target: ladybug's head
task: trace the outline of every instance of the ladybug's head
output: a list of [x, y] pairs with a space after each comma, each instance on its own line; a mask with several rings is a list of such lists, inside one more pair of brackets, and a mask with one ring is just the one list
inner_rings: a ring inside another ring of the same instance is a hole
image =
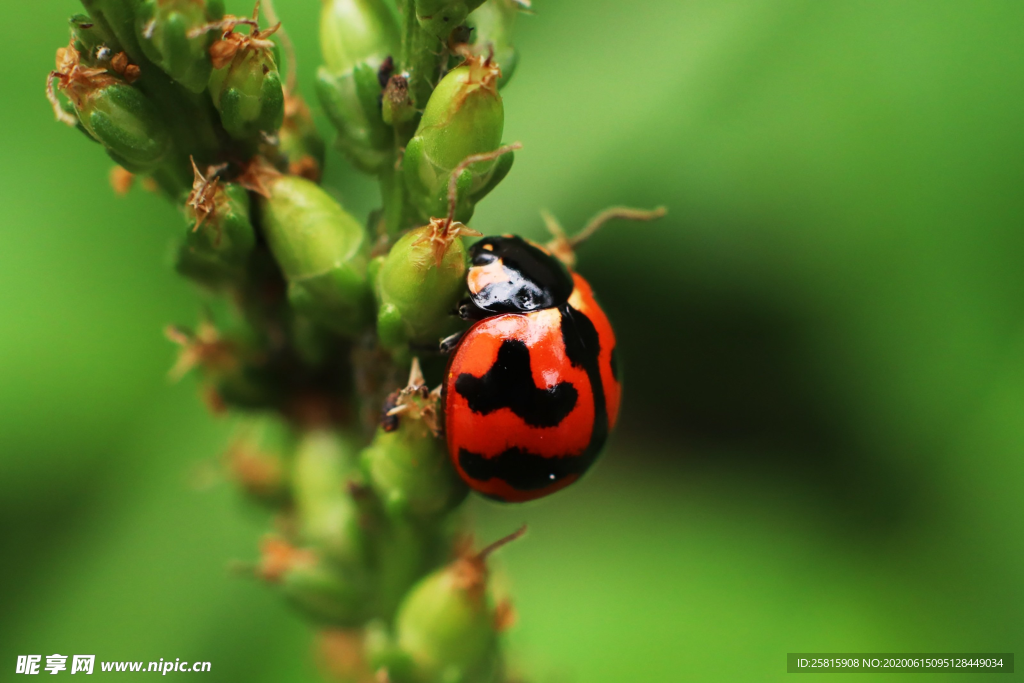
[[574, 288], [572, 276], [562, 262], [541, 246], [517, 236], [507, 235], [499, 237], [487, 237], [475, 243], [470, 249], [470, 266], [467, 276], [467, 282], [473, 304], [487, 314], [533, 311], [560, 305], [567, 301]]

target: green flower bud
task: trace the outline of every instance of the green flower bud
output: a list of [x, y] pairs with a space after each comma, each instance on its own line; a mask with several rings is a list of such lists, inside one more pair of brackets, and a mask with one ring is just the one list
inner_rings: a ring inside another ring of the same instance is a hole
[[427, 226], [410, 231], [394, 245], [381, 265], [376, 281], [376, 289], [380, 306], [378, 312], [378, 335], [384, 347], [395, 348], [407, 343], [431, 345], [454, 330], [460, 323], [452, 314], [465, 290], [466, 259], [465, 250], [459, 235], [467, 230], [462, 224], [450, 224], [444, 219], [437, 219]]
[[347, 438], [329, 430], [316, 430], [303, 436], [295, 451], [293, 474], [293, 487], [299, 524], [299, 533], [304, 541], [319, 548], [333, 563], [352, 568], [366, 568], [370, 551], [366, 535], [360, 524], [361, 511], [352, 494], [351, 483], [358, 474], [357, 447]]
[[224, 462], [230, 476], [253, 501], [272, 508], [281, 508], [291, 503], [291, 453], [294, 447], [294, 434], [279, 420], [266, 417], [248, 420], [240, 426], [224, 456]]
[[392, 516], [434, 517], [452, 509], [464, 500], [468, 490], [451, 465], [445, 444], [438, 437], [438, 393], [431, 393], [425, 385], [418, 361], [414, 359], [407, 387], [391, 396], [386, 406], [383, 426], [378, 430], [371, 445], [363, 451], [362, 460], [370, 484]]
[[415, 5], [417, 20], [422, 29], [445, 42], [453, 30], [464, 22], [472, 11], [478, 7], [483, 0], [416, 0]]
[[501, 76], [498, 82], [498, 89], [503, 88], [512, 76], [518, 63], [518, 54], [512, 42], [513, 29], [517, 15], [525, 5], [519, 0], [485, 0], [468, 18], [467, 23], [472, 30], [473, 44], [477, 47], [477, 51], [485, 54], [489, 52], [493, 53], [493, 60], [501, 67]]
[[326, 0], [322, 7], [320, 39], [324, 64], [319, 70], [316, 82], [317, 94], [326, 113], [338, 132], [338, 146], [354, 165], [367, 172], [374, 173], [391, 161], [390, 156], [393, 134], [382, 118], [380, 102], [382, 88], [378, 75], [380, 68], [388, 57], [397, 53], [400, 44], [398, 27], [391, 12], [381, 0]]
[[498, 648], [498, 634], [502, 625], [501, 612], [492, 605], [486, 590], [487, 576], [486, 557], [497, 548], [522, 534], [525, 528], [475, 555], [461, 557], [453, 563], [427, 576], [413, 588], [403, 602], [396, 618], [396, 644], [412, 661], [413, 674], [411, 679], [419, 683], [450, 681], [471, 681], [483, 683], [499, 680], [502, 666]]
[[155, 108], [140, 91], [126, 84], [114, 84], [99, 91], [79, 108], [78, 114], [83, 126], [91, 135], [105, 146], [112, 157], [128, 170], [137, 173], [144, 173], [154, 168], [162, 162], [170, 146], [169, 136]]
[[[256, 140], [262, 133], [274, 135], [282, 124], [284, 115], [284, 96], [281, 79], [274, 53], [276, 48], [269, 38], [277, 30], [278, 26], [262, 31], [253, 26], [249, 35], [233, 32], [228, 33], [209, 48], [213, 69], [209, 82], [209, 90], [215, 106], [220, 113], [223, 126], [232, 137], [241, 140]], [[240, 24], [242, 20], [232, 19], [231, 23]]]
[[141, 47], [146, 56], [168, 74], [172, 79], [193, 92], [200, 93], [208, 87], [212, 66], [208, 50], [216, 34], [202, 29], [214, 18], [208, 15], [204, 0], [144, 0], [139, 4], [136, 22], [136, 32]]
[[261, 559], [258, 570], [259, 575], [267, 582], [278, 585], [285, 596], [295, 607], [310, 617], [320, 622], [344, 626], [354, 626], [362, 624], [367, 618], [367, 596], [369, 589], [366, 576], [345, 571], [327, 560], [314, 550], [297, 548], [280, 538], [268, 537], [261, 545]]
[[262, 200], [264, 232], [270, 248], [289, 284], [289, 297], [293, 306], [299, 311], [343, 334], [354, 334], [366, 326], [370, 314], [371, 295], [366, 276], [368, 241], [365, 229], [319, 186], [303, 178], [284, 176], [269, 182], [269, 196]]
[[[448, 211], [448, 187], [451, 174], [470, 156], [494, 152], [500, 146], [504, 117], [502, 101], [496, 86], [501, 70], [488, 60], [470, 56], [466, 62], [445, 76], [432, 94], [415, 135], [406, 148], [403, 164], [405, 179], [411, 202], [416, 206], [424, 223], [431, 218], [447, 216]], [[513, 154], [505, 154], [493, 160], [477, 162], [460, 171], [457, 180], [458, 199], [454, 219], [466, 223], [472, 215], [475, 203], [484, 197], [509, 172], [513, 159]]]
[[142, 92], [130, 85], [139, 75], [138, 67], [129, 63], [124, 52], [108, 58], [109, 62], [103, 66], [88, 66], [82, 63], [80, 54], [73, 44], [57, 50], [57, 68], [48, 77], [48, 94], [59, 119], [67, 121], [67, 114], [53, 89], [54, 82], [71, 103], [84, 130], [103, 145], [113, 159], [126, 169], [135, 173], [144, 173], [152, 170], [162, 162], [170, 146], [170, 136], [155, 107]]
[[221, 185], [214, 175], [216, 169], [211, 168], [206, 179], [194, 166], [195, 179], [192, 192], [186, 201], [185, 214], [191, 226], [179, 251], [176, 266], [178, 272], [212, 288], [235, 284], [243, 279], [247, 263], [256, 241], [254, 229], [249, 218], [249, 197], [245, 189], [236, 183]]
[[382, 99], [382, 115], [384, 122], [391, 126], [397, 126], [412, 121], [416, 115], [416, 109], [411, 97], [408, 78], [401, 74], [395, 74], [390, 77], [385, 88]]
[[382, 0], [324, 0], [321, 14], [320, 33], [320, 43], [325, 67], [330, 73], [341, 74], [349, 71], [358, 64], [366, 63], [377, 69], [388, 56], [396, 55], [400, 42], [398, 26], [391, 12]]

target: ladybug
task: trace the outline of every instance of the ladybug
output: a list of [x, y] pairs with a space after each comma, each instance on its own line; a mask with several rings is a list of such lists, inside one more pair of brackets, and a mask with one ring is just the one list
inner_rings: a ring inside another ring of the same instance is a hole
[[467, 284], [470, 296], [460, 307], [460, 316], [476, 322], [456, 341], [448, 363], [442, 391], [447, 446], [455, 468], [471, 488], [488, 497], [507, 502], [521, 502], [546, 496], [573, 483], [595, 462], [617, 417], [622, 389], [617, 376], [615, 336], [608, 319], [596, 301], [588, 283], [545, 249], [516, 235], [484, 238], [471, 246]]

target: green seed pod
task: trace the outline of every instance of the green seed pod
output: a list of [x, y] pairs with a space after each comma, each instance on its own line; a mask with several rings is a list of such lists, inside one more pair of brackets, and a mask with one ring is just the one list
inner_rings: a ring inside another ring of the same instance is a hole
[[380, 306], [378, 310], [378, 335], [385, 348], [396, 348], [406, 343], [421, 344], [435, 344], [460, 324], [452, 314], [465, 290], [466, 259], [465, 250], [459, 235], [466, 230], [461, 224], [449, 225], [445, 219], [439, 219], [426, 226], [408, 232], [392, 248], [380, 267], [376, 280], [376, 290]]
[[191, 227], [179, 251], [176, 266], [179, 273], [213, 289], [239, 283], [243, 278], [248, 260], [256, 242], [255, 232], [249, 217], [249, 197], [245, 189], [236, 183], [221, 185], [215, 177], [206, 178], [196, 169], [193, 190], [186, 202], [185, 213]]
[[174, 80], [192, 92], [201, 93], [208, 85], [212, 69], [209, 48], [215, 37], [215, 32], [201, 30], [214, 19], [208, 15], [204, 0], [143, 0], [138, 7], [136, 22], [137, 37], [144, 54], [162, 69]]
[[358, 474], [357, 447], [347, 438], [329, 430], [316, 430], [303, 435], [295, 451], [293, 474], [293, 487], [301, 537], [305, 542], [319, 548], [334, 564], [354, 569], [366, 568], [370, 551], [367, 538], [360, 524], [361, 512], [350, 489], [353, 480]]
[[369, 483], [392, 516], [424, 518], [435, 517], [456, 507], [467, 495], [467, 487], [452, 467], [444, 444], [438, 437], [438, 394], [430, 392], [425, 384], [418, 361], [414, 359], [407, 387], [391, 396], [386, 405], [384, 422], [377, 432], [371, 445], [363, 451], [362, 460]]
[[277, 510], [291, 503], [291, 455], [295, 441], [293, 433], [281, 421], [266, 416], [245, 421], [238, 429], [224, 456], [224, 463], [229, 475], [252, 501]]
[[[403, 164], [404, 175], [411, 202], [415, 205], [424, 223], [435, 217], [445, 217], [448, 212], [448, 187], [451, 174], [469, 156], [494, 152], [500, 146], [504, 117], [502, 101], [496, 86], [501, 70], [487, 59], [472, 57], [445, 76], [432, 94], [415, 135], [406, 148]], [[477, 162], [462, 170], [457, 179], [458, 198], [454, 220], [468, 222], [476, 204], [509, 172], [513, 159], [513, 154], [505, 154], [494, 160]]]
[[368, 241], [364, 227], [343, 209], [338, 203], [316, 184], [300, 177], [284, 176], [269, 182], [269, 197], [262, 200], [264, 232], [271, 250], [289, 284], [289, 297], [293, 306], [299, 311], [343, 334], [354, 334], [364, 328], [369, 321], [372, 298], [366, 276]]
[[424, 578], [412, 589], [403, 602], [396, 618], [396, 645], [411, 659], [413, 672], [411, 679], [419, 683], [450, 681], [471, 681], [483, 683], [500, 680], [502, 665], [498, 647], [498, 635], [502, 620], [487, 595], [487, 556], [497, 548], [522, 534], [524, 529], [490, 546], [477, 555], [465, 556]]
[[400, 44], [398, 27], [390, 11], [382, 0], [325, 0], [321, 13], [320, 40], [324, 63], [319, 70], [316, 82], [317, 94], [326, 113], [338, 132], [338, 145], [354, 165], [367, 172], [375, 173], [390, 161], [393, 132], [382, 120], [380, 100], [382, 88], [378, 75], [381, 66], [389, 56], [397, 54]]
[[215, 106], [220, 113], [224, 129], [235, 139], [254, 141], [262, 134], [274, 135], [282, 124], [284, 116], [284, 96], [281, 79], [274, 53], [277, 47], [269, 38], [277, 29], [260, 30], [254, 27], [249, 35], [233, 32], [227, 34], [209, 48], [213, 69], [209, 82], [209, 90]]
[[258, 570], [259, 575], [267, 582], [278, 585], [285, 596], [295, 607], [316, 621], [341, 626], [360, 626], [367, 618], [367, 596], [369, 589], [366, 576], [346, 571], [327, 560], [314, 550], [296, 548], [280, 538], [268, 537], [261, 545], [261, 559]]
[[415, 6], [418, 23], [423, 30], [435, 36], [443, 41], [447, 40], [452, 31], [466, 20], [470, 13], [480, 6], [482, 0], [416, 0]]
[[[433, 517], [453, 509], [466, 498], [467, 488], [452, 468], [444, 444], [425, 428], [400, 426], [397, 430], [390, 432], [379, 430], [372, 444], [364, 452], [364, 464], [374, 488], [381, 497], [390, 515], [406, 515], [414, 517]], [[415, 424], [415, 420], [400, 420], [400, 425]]]
[[143, 93], [128, 83], [138, 77], [139, 67], [129, 64], [124, 52], [109, 58], [109, 66], [88, 66], [82, 63], [80, 54], [73, 44], [57, 50], [57, 69], [49, 74], [48, 93], [60, 119], [63, 108], [52, 88], [54, 81], [73, 106], [79, 121], [86, 132], [105, 147], [112, 158], [129, 171], [136, 173], [144, 173], [152, 170], [164, 160], [170, 146], [170, 136], [155, 107]]
[[77, 111], [84, 128], [107, 149], [112, 158], [133, 173], [143, 173], [152, 170], [162, 162], [170, 146], [170, 139], [164, 124], [151, 102], [138, 90], [126, 84], [114, 84], [101, 90]]
[[518, 53], [512, 42], [513, 30], [516, 18], [523, 6], [520, 0], [486, 0], [467, 18], [467, 23], [472, 30], [473, 41], [478, 53], [493, 53], [493, 59], [501, 69], [501, 76], [498, 82], [499, 90], [507, 84], [514, 72], [518, 62]]

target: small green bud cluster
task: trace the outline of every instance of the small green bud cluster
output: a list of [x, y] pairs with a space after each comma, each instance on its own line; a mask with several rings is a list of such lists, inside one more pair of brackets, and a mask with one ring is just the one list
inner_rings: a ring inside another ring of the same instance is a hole
[[192, 226], [179, 250], [176, 265], [178, 272], [213, 289], [242, 281], [247, 263], [256, 242], [255, 231], [250, 221], [250, 204], [248, 192], [238, 183], [220, 183], [216, 168], [209, 169], [206, 176], [194, 167], [195, 178], [193, 189], [185, 203], [185, 215]]
[[[170, 136], [153, 103], [142, 91], [131, 86], [139, 77], [139, 66], [130, 63], [124, 52], [113, 53], [109, 48], [97, 47], [84, 59], [76, 44], [82, 45], [84, 41], [73, 38], [71, 45], [58, 49], [56, 69], [48, 76], [48, 93], [60, 119], [79, 125], [91, 137], [102, 144], [112, 158], [129, 171], [143, 173], [153, 170], [164, 160], [170, 145]], [[52, 89], [54, 84], [67, 99], [62, 104]], [[90, 32], [87, 36], [91, 41], [96, 36]]]
[[213, 34], [205, 30], [206, 24], [223, 19], [224, 9], [221, 2], [212, 3], [193, 0], [143, 0], [137, 9], [136, 28], [140, 46], [147, 58], [166, 72], [169, 77], [194, 93], [201, 93], [209, 83], [212, 67], [208, 52], [214, 38]]
[[496, 683], [505, 680], [504, 664], [499, 647], [499, 634], [510, 625], [514, 617], [508, 601], [496, 603], [487, 588], [488, 573], [487, 558], [496, 549], [525, 533], [524, 528], [474, 554], [467, 549], [462, 550], [454, 561], [425, 576], [408, 593], [400, 607], [391, 634], [377, 632], [369, 647], [371, 660], [378, 669], [386, 669], [390, 679], [396, 683], [428, 683], [452, 681], [472, 681], [480, 683]]
[[[279, 29], [279, 25], [264, 31], [260, 30], [255, 20], [228, 19], [220, 24], [228, 29], [211, 47], [209, 52], [213, 69], [208, 86], [214, 105], [219, 112], [224, 129], [234, 138], [243, 141], [256, 139], [261, 135], [274, 135], [283, 122], [285, 105], [282, 81], [277, 66], [279, 60], [276, 44], [268, 38]], [[244, 34], [232, 29], [242, 25], [250, 25], [250, 33]]]
[[327, 155], [311, 111], [296, 90], [291, 45], [268, 0], [246, 17], [226, 14], [222, 0], [82, 0], [87, 12], [71, 17], [71, 43], [57, 51], [57, 66], [47, 77], [47, 93], [57, 118], [102, 145], [117, 165], [111, 177], [117, 191], [128, 192], [136, 176], [176, 204], [184, 216], [172, 250], [175, 271], [200, 286], [209, 300], [197, 327], [168, 326], [167, 337], [180, 347], [172, 378], [194, 372], [211, 411], [245, 415], [223, 466], [248, 499], [275, 515], [277, 523], [262, 545], [255, 573], [331, 635], [324, 640], [347, 652], [342, 680], [423, 683], [497, 683], [504, 679], [499, 637], [508, 613], [489, 593], [484, 553], [454, 552], [467, 488], [454, 469], [441, 434], [439, 340], [466, 327], [454, 312], [466, 293], [467, 253], [463, 238], [481, 234], [467, 226], [476, 204], [508, 174], [517, 145], [502, 146], [504, 107], [499, 91], [516, 63], [510, 34], [517, 6], [504, 1], [401, 0], [398, 14], [387, 0], [322, 0], [320, 41], [323, 59], [315, 83], [317, 99], [336, 133], [336, 146], [354, 167], [379, 178], [383, 207], [359, 219], [320, 184]]
[[399, 29], [390, 11], [382, 0], [326, 0], [322, 5], [320, 39], [324, 63], [319, 70], [316, 83], [318, 96], [326, 113], [338, 132], [337, 145], [354, 165], [366, 172], [376, 173], [392, 162], [393, 133], [382, 117], [381, 108], [382, 87], [379, 76], [381, 69], [399, 49]]
[[513, 154], [503, 155], [493, 160], [481, 161], [462, 168], [461, 163], [468, 158], [491, 153], [499, 149], [504, 122], [504, 108], [497, 86], [501, 72], [499, 67], [488, 58], [470, 56], [465, 63], [449, 72], [438, 85], [431, 97], [414, 136], [406, 148], [404, 161], [405, 177], [410, 199], [422, 221], [447, 214], [449, 206], [449, 182], [456, 171], [457, 201], [452, 219], [465, 222], [471, 218], [476, 203], [492, 190], [509, 172], [514, 158]]

